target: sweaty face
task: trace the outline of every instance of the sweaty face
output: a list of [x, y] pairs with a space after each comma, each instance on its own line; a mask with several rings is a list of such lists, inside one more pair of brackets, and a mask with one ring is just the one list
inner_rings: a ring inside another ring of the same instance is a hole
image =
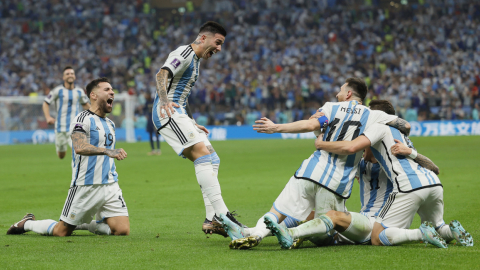
[[222, 48], [222, 46], [225, 40], [225, 38], [223, 35], [216, 33], [217, 34], [207, 33], [203, 35], [205, 35], [204, 44], [204, 52], [201, 58], [208, 59], [213, 56], [213, 54], [220, 52]]
[[76, 78], [75, 75], [75, 73], [73, 69], [68, 69], [64, 71], [63, 76], [63, 81], [68, 83], [70, 84], [74, 82]]
[[114, 96], [114, 92], [110, 84], [111, 83], [104, 82], [100, 82], [94, 91], [96, 95], [96, 99], [95, 101], [98, 107], [101, 111], [105, 113], [109, 113], [112, 111], [113, 107]]
[[337, 93], [336, 97], [339, 102], [346, 101], [348, 93], [348, 87], [346, 82], [340, 89], [341, 90]]

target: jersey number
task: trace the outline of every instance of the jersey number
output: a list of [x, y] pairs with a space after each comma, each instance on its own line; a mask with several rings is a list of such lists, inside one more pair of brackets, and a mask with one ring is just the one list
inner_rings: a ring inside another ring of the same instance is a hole
[[108, 133], [108, 138], [106, 133], [105, 135], [104, 133], [105, 138], [105, 142], [104, 146], [111, 146], [113, 143], [113, 135], [110, 133]]
[[[373, 190], [376, 189], [374, 190], [380, 189], [379, 184], [378, 177], [377, 179], [373, 179], [370, 181], [370, 185], [371, 189], [369, 190]], [[374, 185], [374, 181], [375, 183], [375, 188]]]
[[[337, 141], [342, 141], [344, 138], [349, 127], [351, 126], [355, 126], [357, 127], [353, 135], [351, 140], [353, 140], [359, 136], [360, 131], [360, 127], [362, 126], [361, 122], [349, 120], [349, 121], [344, 122], [343, 126], [339, 135]], [[329, 125], [330, 130], [327, 136], [326, 141], [330, 141], [333, 134], [338, 126], [336, 125], [340, 122], [340, 118], [335, 118]]]

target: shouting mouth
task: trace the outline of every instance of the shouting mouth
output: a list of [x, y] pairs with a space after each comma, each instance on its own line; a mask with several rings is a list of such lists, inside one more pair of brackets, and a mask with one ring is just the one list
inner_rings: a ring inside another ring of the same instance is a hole
[[109, 98], [107, 101], [107, 107], [108, 107], [112, 108], [113, 106], [113, 104], [114, 98]]

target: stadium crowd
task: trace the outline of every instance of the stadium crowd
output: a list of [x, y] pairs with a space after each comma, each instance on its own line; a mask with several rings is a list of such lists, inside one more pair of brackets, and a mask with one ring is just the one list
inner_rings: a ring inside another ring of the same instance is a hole
[[3, 0], [0, 4], [0, 96], [29, 95], [33, 93], [44, 95], [61, 82], [62, 69], [69, 64], [76, 67], [77, 84], [83, 86], [91, 79], [102, 76], [110, 78], [115, 89], [138, 97], [137, 127], [143, 126], [145, 92], [155, 92], [155, 75], [170, 52], [180, 45], [193, 42], [199, 25], [208, 20], [215, 20], [224, 25], [228, 32], [222, 52], [201, 64], [199, 78], [189, 99], [197, 122], [204, 125], [250, 124], [261, 116], [266, 116], [277, 122], [288, 122], [306, 118], [326, 101], [336, 101], [335, 95], [346, 78], [356, 76], [364, 78], [370, 88], [366, 103], [373, 99], [386, 99], [392, 102], [400, 115], [408, 121], [440, 119], [477, 119], [480, 108], [480, 4], [462, 0], [420, 0], [418, 4], [378, 6], [375, 1], [367, 0], [361, 5], [352, 0], [289, 1], [269, 0], [247, 1], [241, 0], [203, 1], [202, 6], [183, 13], [153, 9], [147, 0], [126, 1], [56, 0]]

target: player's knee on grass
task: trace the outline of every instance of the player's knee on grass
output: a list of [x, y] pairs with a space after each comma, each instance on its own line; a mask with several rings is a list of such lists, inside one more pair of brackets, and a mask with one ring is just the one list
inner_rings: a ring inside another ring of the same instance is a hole
[[129, 226], [121, 225], [123, 226], [118, 226], [114, 228], [111, 227], [112, 234], [114, 235], [118, 235], [125, 236], [129, 235], [130, 231], [130, 230]]
[[118, 216], [120, 217], [114, 217], [106, 219], [106, 221], [110, 228], [112, 236], [113, 235], [129, 235], [130, 231], [130, 226], [128, 217], [122, 216]]
[[372, 232], [371, 237], [371, 241], [372, 245], [379, 246], [383, 246], [383, 244], [380, 240], [379, 235], [380, 237], [380, 234], [384, 229], [382, 225], [378, 223], [375, 223]]
[[62, 221], [59, 221], [55, 226], [52, 233], [53, 236], [63, 237], [67, 236], [71, 236], [76, 227], [77, 226], [71, 225]]

